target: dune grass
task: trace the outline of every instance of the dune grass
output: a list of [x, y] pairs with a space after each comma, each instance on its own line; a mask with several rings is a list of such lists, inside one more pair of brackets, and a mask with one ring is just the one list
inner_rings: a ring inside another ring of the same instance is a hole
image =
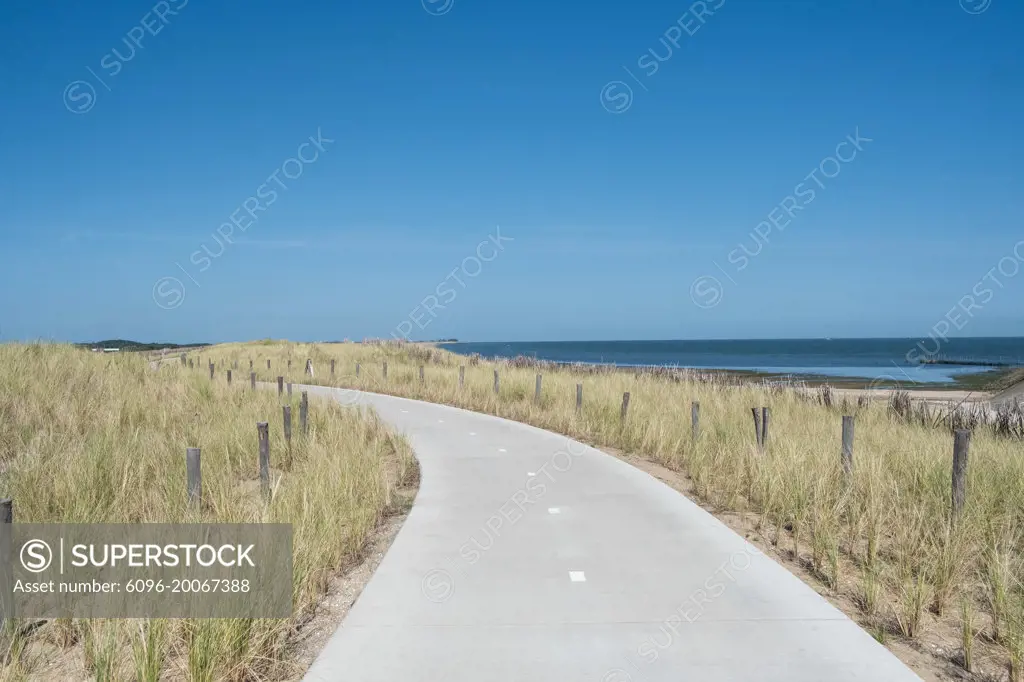
[[[454, 355], [442, 349], [412, 344], [296, 344], [268, 342], [216, 346], [195, 354], [202, 366], [191, 371], [206, 374], [209, 360], [219, 363], [218, 382], [225, 368], [236, 362], [247, 379], [250, 359], [260, 381], [273, 381], [279, 374], [291, 382], [341, 386], [449, 404], [525, 422], [594, 444], [637, 454], [688, 476], [698, 497], [718, 511], [747, 513], [764, 536], [807, 568], [821, 585], [856, 604], [858, 620], [883, 636], [917, 639], [927, 632], [975, 633], [1007, 662], [1014, 661], [1013, 673], [1019, 679], [1024, 627], [1024, 443], [998, 436], [990, 429], [977, 429], [971, 442], [967, 504], [958, 523], [951, 524], [951, 467], [953, 439], [949, 430], [905, 422], [878, 403], [822, 405], [794, 391], [720, 385], [658, 374], [547, 367], [540, 370], [514, 362], [488, 362]], [[841, 415], [855, 415], [854, 472], [848, 481], [841, 467]], [[751, 406], [770, 407], [769, 443], [763, 455], [756, 450]], [[700, 401], [700, 436], [691, 438], [691, 401]], [[631, 393], [627, 420], [619, 418], [624, 391]], [[543, 372], [541, 401], [534, 402], [535, 376]], [[583, 383], [583, 410], [576, 414], [576, 384]], [[306, 359], [312, 359], [315, 377], [304, 374]], [[465, 385], [459, 388], [459, 366], [465, 366]], [[499, 372], [499, 393], [494, 393], [494, 370]], [[381, 365], [389, 363], [386, 380]]]
[[[43, 624], [7, 621], [2, 634], [3, 656], [0, 679], [79, 679], [84, 675], [100, 680], [266, 680], [295, 676], [288, 663], [291, 634], [311, 616], [332, 575], [357, 560], [374, 528], [403, 503], [394, 495], [398, 487], [416, 481], [416, 466], [407, 443], [391, 435], [374, 414], [345, 409], [331, 401], [310, 401], [309, 435], [293, 435], [294, 456], [290, 470], [281, 469], [284, 446], [279, 398], [270, 391], [253, 392], [241, 380], [231, 387], [171, 362], [154, 371], [141, 355], [95, 354], [68, 346], [0, 345], [0, 496], [13, 498], [15, 522], [280, 522], [293, 524], [293, 617], [289, 620], [58, 620]], [[273, 496], [265, 504], [259, 490], [256, 422], [270, 422]], [[186, 503], [185, 448], [202, 447], [203, 505], [195, 511]]]

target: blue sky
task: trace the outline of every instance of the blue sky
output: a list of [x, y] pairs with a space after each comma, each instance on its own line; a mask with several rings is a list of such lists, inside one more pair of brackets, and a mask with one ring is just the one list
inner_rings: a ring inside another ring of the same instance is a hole
[[191, 1], [77, 3], [13, 0], [0, 5], [2, 200], [0, 204], [0, 338], [81, 340], [116, 337], [150, 340], [339, 339], [407, 332], [413, 338], [488, 340], [924, 336], [988, 276], [990, 296], [978, 298], [953, 335], [1024, 335], [1024, 148], [1023, 5], [1013, 0], [723, 0], [629, 3], [472, 2], [468, 0], [286, 3], [252, 0], [244, 5]]

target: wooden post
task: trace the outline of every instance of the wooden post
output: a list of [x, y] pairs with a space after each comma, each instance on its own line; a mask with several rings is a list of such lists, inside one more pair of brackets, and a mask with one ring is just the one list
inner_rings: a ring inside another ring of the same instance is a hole
[[761, 408], [754, 407], [751, 408], [754, 421], [756, 442], [759, 451], [763, 451], [761, 420]]
[[388, 364], [389, 363], [385, 362], [383, 364], [383, 368], [382, 372], [384, 380], [385, 379], [387, 379]]
[[201, 507], [201, 449], [189, 447], [186, 454], [187, 484], [188, 503], [197, 508]]
[[360, 363], [356, 363], [356, 368], [355, 372], [357, 378], [358, 377], [360, 376]]
[[267, 422], [257, 422], [259, 445], [259, 472], [261, 484], [261, 490], [265, 498], [269, 498], [270, 492], [270, 460], [269, 437], [269, 427]]
[[289, 399], [292, 395], [292, 383], [288, 381], [287, 386], [287, 392]]
[[268, 371], [270, 368], [271, 370], [271, 360], [267, 358], [267, 362], [266, 362]]
[[625, 422], [627, 416], [630, 399], [630, 392], [624, 392], [622, 401], [621, 412], [621, 421]]
[[187, 364], [186, 360], [186, 356], [183, 352], [180, 357], [181, 361], [181, 363], [184, 367]]
[[215, 368], [215, 364], [212, 362], [210, 362], [209, 367], [209, 371], [210, 379], [213, 380], [214, 378]]
[[541, 398], [542, 380], [542, 375], [537, 373], [535, 383], [535, 403], [540, 403]]
[[843, 416], [842, 421], [842, 465], [844, 473], [848, 478], [853, 474], [853, 454], [854, 432], [854, 416]]
[[250, 376], [251, 388], [252, 390], [256, 390], [256, 373], [251, 371]]
[[420, 364], [419, 369], [419, 377], [421, 384], [424, 382], [424, 366]]
[[962, 512], [966, 499], [966, 485], [968, 458], [971, 434], [970, 430], [958, 428], [955, 432], [952, 477], [952, 517], [954, 522], [958, 519]]
[[499, 394], [499, 374], [497, 369], [494, 370], [494, 375], [493, 390], [495, 394]]
[[465, 370], [465, 366], [460, 366], [459, 371], [459, 387], [461, 390], [464, 386]]
[[699, 423], [700, 415], [700, 405], [699, 401], [693, 401], [691, 404], [691, 433], [693, 441], [698, 440], [700, 433], [700, 427]]
[[576, 414], [579, 415], [581, 411], [582, 406], [582, 402], [583, 386], [581, 382], [576, 385]]
[[283, 383], [284, 385], [284, 380], [283, 376], [278, 376], [277, 379], [278, 393], [279, 397], [283, 395], [284, 388]]
[[[13, 528], [9, 525], [13, 523], [13, 500], [9, 498], [0, 499], [0, 522], [5, 529], [0, 535], [0, 572], [3, 582], [13, 585], [12, 546]], [[5, 619], [15, 612], [12, 600], [13, 594], [0, 595], [0, 608]], [[17, 629], [14, 621], [2, 623], [6, 626], [14, 625]]]
[[230, 386], [232, 382], [232, 371], [233, 370], [230, 369], [226, 370], [226, 377], [228, 386]]
[[188, 363], [189, 368], [194, 368], [194, 362], [191, 358], [190, 360], [189, 358]]
[[285, 405], [282, 407], [283, 413], [283, 417], [284, 435], [287, 447], [286, 462], [285, 468], [290, 470], [292, 458], [291, 429], [291, 405]]
[[253, 361], [251, 358], [249, 361], [249, 368], [251, 372], [253, 369]]
[[332, 359], [330, 364], [330, 368], [331, 376], [335, 376], [335, 366], [336, 360]]
[[315, 376], [313, 367], [311, 359], [307, 359], [304, 370], [304, 374], [311, 376]]
[[761, 446], [763, 450], [767, 448], [769, 432], [769, 407], [762, 407], [761, 436]]
[[290, 359], [288, 359], [287, 364], [288, 369], [290, 369], [291, 368], [292, 360]]
[[303, 435], [308, 435], [308, 391], [302, 391], [301, 395], [299, 411], [300, 413], [300, 428]]
[[238, 361], [236, 358], [233, 362], [233, 369], [237, 369], [238, 367]]

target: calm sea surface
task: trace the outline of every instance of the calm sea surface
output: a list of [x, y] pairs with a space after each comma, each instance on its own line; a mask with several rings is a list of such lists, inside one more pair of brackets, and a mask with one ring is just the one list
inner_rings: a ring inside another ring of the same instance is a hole
[[985, 371], [989, 368], [963, 365], [920, 365], [907, 360], [908, 353], [916, 349], [911, 357], [938, 357], [979, 361], [1024, 364], [1024, 338], [999, 337], [995, 338], [957, 338], [938, 343], [933, 339], [841, 339], [654, 341], [444, 343], [445, 348], [460, 354], [478, 353], [487, 358], [525, 356], [551, 361], [595, 363], [633, 366], [652, 365], [743, 370], [872, 379], [886, 377], [898, 381], [910, 380], [929, 383], [951, 382], [956, 374]]

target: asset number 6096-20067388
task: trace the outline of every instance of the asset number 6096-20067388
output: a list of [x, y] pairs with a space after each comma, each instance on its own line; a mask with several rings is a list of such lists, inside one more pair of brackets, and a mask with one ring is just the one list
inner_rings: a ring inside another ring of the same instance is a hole
[[248, 593], [250, 589], [250, 581], [246, 579], [173, 579], [168, 583], [162, 580], [144, 579], [129, 580], [125, 585], [125, 591], [129, 593], [154, 592], [159, 593], [167, 592], [176, 593]]

